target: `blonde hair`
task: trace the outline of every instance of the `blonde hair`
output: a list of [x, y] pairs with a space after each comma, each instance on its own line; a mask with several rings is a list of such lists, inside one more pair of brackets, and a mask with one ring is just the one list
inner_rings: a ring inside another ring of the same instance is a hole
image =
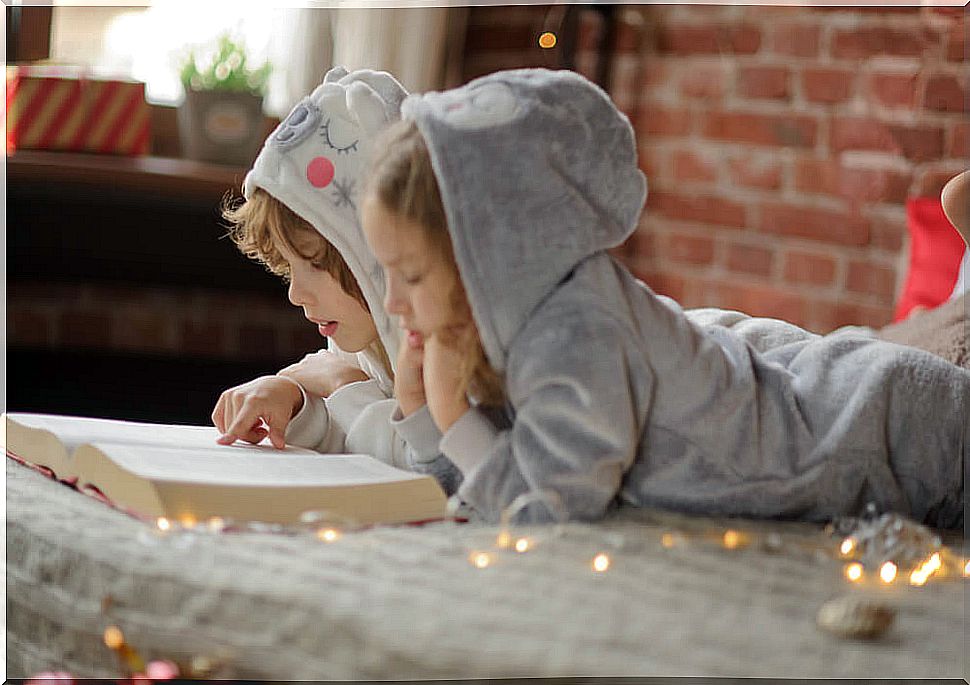
[[387, 210], [422, 226], [426, 238], [439, 252], [449, 266], [454, 279], [450, 295], [453, 310], [471, 323], [469, 335], [445, 341], [461, 350], [461, 380], [458, 390], [460, 395], [468, 394], [484, 405], [499, 406], [505, 403], [504, 380], [488, 363], [459, 273], [438, 184], [434, 174], [427, 146], [416, 125], [410, 121], [400, 121], [389, 127], [373, 147], [380, 151], [372, 161], [365, 194], [375, 199]]
[[[229, 222], [229, 236], [244, 255], [265, 265], [268, 270], [288, 282], [290, 277], [289, 266], [279, 249], [280, 244], [330, 274], [338, 283], [344, 292], [356, 300], [370, 313], [370, 309], [357, 280], [338, 250], [309, 223], [276, 198], [260, 188], [256, 188], [248, 200], [235, 205], [225, 200], [221, 211], [223, 218]], [[393, 379], [393, 371], [386, 350], [379, 337], [368, 348]]]

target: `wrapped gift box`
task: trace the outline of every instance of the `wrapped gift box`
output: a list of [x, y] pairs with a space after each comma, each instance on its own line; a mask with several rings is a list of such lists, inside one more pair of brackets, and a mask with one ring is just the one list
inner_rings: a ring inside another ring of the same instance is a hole
[[131, 155], [140, 155], [149, 153], [151, 138], [151, 123], [150, 110], [144, 96], [144, 84], [140, 82], [92, 77], [80, 71], [50, 66], [12, 66], [7, 68], [6, 96], [7, 118], [7, 154], [18, 148], [26, 148]]

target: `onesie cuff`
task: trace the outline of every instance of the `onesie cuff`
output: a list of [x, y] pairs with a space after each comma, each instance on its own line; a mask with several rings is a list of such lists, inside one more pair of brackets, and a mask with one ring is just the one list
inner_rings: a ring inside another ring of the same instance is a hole
[[279, 376], [293, 383], [300, 389], [303, 402], [301, 408], [291, 419], [287, 426], [284, 436], [285, 443], [301, 447], [312, 447], [320, 443], [327, 432], [329, 424], [329, 417], [325, 403], [321, 398], [310, 397], [302, 386], [293, 379], [285, 376]]
[[462, 472], [466, 478], [477, 466], [486, 460], [491, 448], [499, 433], [498, 429], [477, 409], [471, 408], [451, 426], [441, 439], [439, 448]]
[[411, 448], [416, 461], [424, 463], [432, 461], [439, 456], [442, 434], [434, 422], [426, 404], [406, 417], [404, 417], [398, 404], [390, 418], [391, 425], [397, 433]]

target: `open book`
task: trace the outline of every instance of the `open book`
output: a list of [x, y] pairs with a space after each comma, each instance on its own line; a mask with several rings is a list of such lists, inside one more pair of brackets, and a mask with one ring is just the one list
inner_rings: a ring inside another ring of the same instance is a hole
[[290, 446], [280, 451], [271, 446], [239, 443], [229, 446], [215, 444], [219, 433], [215, 427], [168, 425], [40, 414], [10, 413], [5, 415], [5, 446], [8, 456], [35, 466], [136, 516], [202, 522], [212, 517], [242, 521], [296, 523], [305, 511], [322, 511], [362, 524], [418, 522], [444, 517], [447, 499], [434, 477], [399, 470], [369, 456], [353, 454], [324, 454]]

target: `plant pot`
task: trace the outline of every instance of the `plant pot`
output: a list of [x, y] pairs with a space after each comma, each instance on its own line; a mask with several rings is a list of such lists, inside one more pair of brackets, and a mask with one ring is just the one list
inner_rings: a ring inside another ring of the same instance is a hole
[[202, 161], [243, 166], [251, 165], [263, 142], [264, 120], [262, 109], [263, 97], [246, 92], [198, 91], [189, 89], [177, 114], [183, 154], [187, 158]]

